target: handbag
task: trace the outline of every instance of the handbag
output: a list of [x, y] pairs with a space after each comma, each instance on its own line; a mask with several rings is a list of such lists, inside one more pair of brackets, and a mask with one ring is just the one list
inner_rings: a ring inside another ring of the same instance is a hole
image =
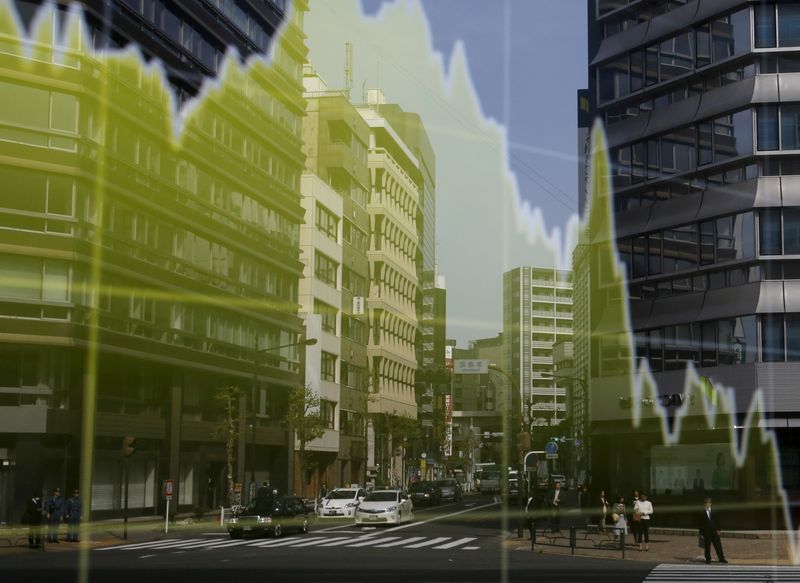
[[611, 516], [613, 522], [617, 523], [620, 519], [620, 515], [618, 513], [614, 512]]
[[633, 521], [637, 522], [641, 521], [642, 517], [642, 514], [638, 511], [637, 511], [633, 513]]

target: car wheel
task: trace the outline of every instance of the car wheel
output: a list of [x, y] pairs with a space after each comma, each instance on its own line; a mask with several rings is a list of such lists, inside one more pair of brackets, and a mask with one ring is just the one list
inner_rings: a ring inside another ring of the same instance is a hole
[[230, 531], [230, 537], [233, 539], [241, 539], [243, 536], [243, 532], [239, 531]]
[[280, 537], [282, 533], [282, 529], [280, 524], [276, 524], [273, 529], [273, 535], [276, 539]]
[[304, 519], [302, 524], [301, 531], [304, 535], [305, 534], [308, 532], [309, 528], [309, 524], [307, 519]]

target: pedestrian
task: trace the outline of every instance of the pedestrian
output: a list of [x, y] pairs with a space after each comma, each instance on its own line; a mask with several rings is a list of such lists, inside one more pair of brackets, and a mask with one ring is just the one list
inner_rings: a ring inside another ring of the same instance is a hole
[[638, 513], [639, 517], [637, 530], [638, 534], [639, 551], [642, 552], [642, 538], [644, 541], [644, 550], [649, 552], [649, 530], [651, 517], [653, 513], [653, 508], [652, 504], [648, 499], [646, 493], [642, 492], [638, 503], [635, 509], [634, 514]]
[[626, 516], [626, 510], [624, 496], [618, 496], [617, 502], [614, 504], [612, 512], [612, 519], [614, 526], [614, 530], [615, 536], [621, 538], [623, 534], [628, 534], [628, 524]]
[[555, 481], [554, 488], [549, 497], [549, 500], [551, 508], [551, 532], [560, 532], [560, 513], [559, 506], [562, 501], [561, 482]]
[[704, 548], [704, 555], [706, 564], [711, 563], [711, 555], [710, 550], [712, 543], [720, 563], [728, 563], [724, 555], [719, 534], [720, 527], [716, 512], [712, 510], [712, 497], [706, 497], [704, 509], [700, 518], [700, 536], [702, 540]]
[[38, 548], [41, 544], [41, 531], [43, 515], [43, 511], [42, 498], [38, 493], [34, 492], [26, 502], [25, 510], [23, 516], [23, 523], [28, 525], [28, 544], [29, 548]]
[[606, 524], [606, 520], [608, 515], [609, 509], [609, 502], [606, 496], [605, 490], [601, 490], [599, 498], [599, 505], [600, 503], [601, 513], [599, 523], [602, 528], [605, 528]]
[[327, 487], [325, 482], [323, 482], [320, 488], [319, 497], [320, 499], [324, 499], [327, 494]]
[[64, 508], [63, 500], [61, 496], [60, 488], [55, 488], [51, 497], [45, 504], [45, 511], [48, 527], [47, 541], [53, 543], [59, 543], [58, 536], [58, 531], [60, 523], [63, 518]]
[[704, 482], [701, 470], [697, 468], [696, 475], [693, 482], [693, 491], [696, 493], [703, 493], [705, 490]]
[[65, 515], [68, 525], [67, 542], [79, 542], [79, 529], [82, 513], [82, 502], [79, 491], [80, 490], [76, 489], [73, 492], [71, 497], [66, 501]]
[[636, 544], [641, 543], [640, 523], [641, 515], [638, 510], [638, 507], [640, 499], [640, 493], [638, 489], [634, 489], [632, 499], [633, 509], [630, 526], [630, 530]]

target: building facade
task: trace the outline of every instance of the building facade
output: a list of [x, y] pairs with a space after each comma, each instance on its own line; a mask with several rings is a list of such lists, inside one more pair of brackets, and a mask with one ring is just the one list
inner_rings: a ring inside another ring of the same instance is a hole
[[[237, 22], [261, 23], [260, 43], [269, 42], [281, 12], [272, 13], [276, 3], [225, 3], [242, 11], [228, 17], [214, 2], [200, 2], [200, 13], [151, 2], [85, 3], [90, 39], [82, 36], [78, 12], [69, 17], [60, 5], [39, 18], [31, 53], [23, 50], [20, 35], [7, 35], [0, 71], [0, 113], [3, 185], [0, 261], [0, 339], [1, 363], [0, 450], [9, 464], [2, 466], [0, 520], [7, 520], [32, 491], [78, 487], [82, 472], [93, 476], [84, 501], [94, 517], [118, 515], [126, 497], [132, 513], [162, 513], [161, 480], [174, 478], [178, 509], [211, 508], [228, 501], [227, 462], [233, 462], [233, 482], [245, 485], [251, 478], [287, 483], [285, 433], [279, 424], [286, 406], [285, 388], [303, 382], [296, 346], [256, 355], [254, 349], [294, 344], [303, 330], [297, 303], [302, 264], [299, 260], [300, 177], [303, 167], [300, 130], [305, 105], [300, 73], [305, 54], [299, 16], [285, 28], [274, 68], [258, 62], [245, 69], [228, 68], [225, 80], [184, 118], [179, 145], [174, 144], [173, 83], [190, 93], [200, 87], [199, 72], [213, 74], [207, 42], [239, 41], [243, 54], [262, 50]], [[232, 460], [227, 458], [220, 426], [219, 390], [229, 386], [241, 387], [235, 415], [238, 445]], [[96, 54], [92, 49], [141, 41], [146, 55], [165, 60], [168, 80], [131, 54]], [[126, 461], [130, 485], [123, 489], [121, 443], [125, 437], [135, 438], [135, 454]], [[19, 2], [23, 22], [31, 23], [31, 2]], [[115, 41], [109, 45], [96, 39], [101, 32]], [[148, 25], [142, 19], [158, 16], [158, 24]], [[19, 71], [27, 71], [27, 81], [19, 82]], [[96, 20], [111, 13], [111, 22]]]
[[528, 426], [549, 425], [558, 425], [566, 414], [566, 394], [564, 384], [554, 377], [553, 356], [553, 344], [572, 339], [573, 330], [572, 293], [572, 272], [550, 268], [522, 267], [505, 272], [503, 282], [503, 336], [505, 340], [504, 368], [516, 381], [519, 387], [525, 422]]
[[[310, 240], [320, 241], [303, 252], [307, 277], [301, 284], [301, 302], [307, 322], [307, 335], [313, 337], [312, 328], [319, 326], [323, 343], [319, 350], [311, 346], [306, 350], [307, 380], [314, 379], [312, 386], [322, 399], [322, 413], [330, 428], [324, 437], [309, 444], [308, 449], [319, 453], [315, 475], [310, 476], [309, 492], [317, 492], [323, 483], [329, 488], [365, 482], [366, 460], [366, 425], [369, 384], [367, 349], [369, 322], [365, 307], [369, 278], [368, 246], [371, 221], [366, 209], [370, 180], [367, 157], [370, 129], [344, 91], [330, 90], [310, 66], [306, 64], [305, 79], [307, 107], [304, 122], [304, 145], [307, 173], [303, 176], [307, 227], [301, 230], [301, 247], [307, 231]], [[309, 293], [303, 302], [304, 290]]]
[[[618, 255], [627, 273], [627, 292], [638, 367], [645, 360], [653, 374], [659, 401], [671, 421], [682, 402], [687, 365], [691, 365], [706, 382], [733, 388], [738, 416], [730, 423], [742, 430], [745, 414], [756, 395], [761, 397], [759, 426], [774, 429], [779, 443], [783, 483], [793, 496], [800, 486], [800, 450], [795, 436], [800, 403], [793, 389], [798, 367], [800, 318], [795, 302], [797, 236], [800, 228], [797, 184], [800, 117], [796, 113], [800, 78], [794, 65], [800, 43], [794, 25], [798, 19], [797, 3], [692, 0], [628, 2], [597, 0], [589, 3], [590, 97], [593, 114], [605, 123], [608, 139]], [[630, 396], [611, 387], [624, 387], [624, 347], [601, 340], [590, 352], [592, 447], [595, 476], [623, 491], [631, 481], [679, 501], [691, 488], [687, 485], [697, 474], [721, 498], [769, 499], [777, 488], [767, 456], [753, 455], [745, 468], [735, 469], [730, 457], [730, 437], [722, 430], [683, 432], [684, 462], [678, 464], [661, 445], [661, 430], [651, 401], [643, 404], [643, 426], [635, 437], [625, 436]], [[639, 473], [614, 478], [612, 469], [632, 459], [644, 459]], [[603, 307], [592, 303], [596, 327], [609, 332], [615, 326], [601, 320]], [[717, 452], [716, 461], [703, 459], [700, 450]], [[712, 483], [712, 474], [725, 477]]]

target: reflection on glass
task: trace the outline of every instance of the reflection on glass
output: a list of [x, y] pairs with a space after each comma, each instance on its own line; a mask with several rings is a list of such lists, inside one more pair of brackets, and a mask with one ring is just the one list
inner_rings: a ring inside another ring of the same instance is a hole
[[779, 46], [783, 47], [800, 46], [800, 4], [792, 3], [783, 3], [778, 5], [778, 22]]
[[800, 149], [800, 104], [782, 104], [780, 111], [781, 139], [781, 150], [789, 150]]
[[755, 33], [755, 48], [761, 48], [776, 47], [776, 41], [775, 6], [771, 4], [758, 4], [754, 6], [755, 23], [754, 27]]

